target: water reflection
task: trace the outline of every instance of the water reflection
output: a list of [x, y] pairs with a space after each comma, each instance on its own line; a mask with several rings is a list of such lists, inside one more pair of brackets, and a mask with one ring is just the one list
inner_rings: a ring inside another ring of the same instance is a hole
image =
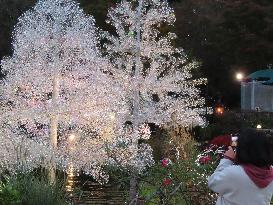
[[124, 204], [125, 200], [125, 191], [121, 190], [115, 186], [109, 184], [101, 185], [93, 181], [91, 177], [81, 174], [77, 173], [72, 164], [71, 164], [67, 173], [66, 190], [72, 200], [74, 205], [86, 205], [84, 204], [93, 205], [120, 205]]
[[66, 190], [69, 194], [70, 193], [73, 191], [74, 180], [75, 181], [74, 177], [75, 177], [74, 173], [74, 169], [72, 164], [70, 165], [69, 166], [67, 174], [67, 179]]

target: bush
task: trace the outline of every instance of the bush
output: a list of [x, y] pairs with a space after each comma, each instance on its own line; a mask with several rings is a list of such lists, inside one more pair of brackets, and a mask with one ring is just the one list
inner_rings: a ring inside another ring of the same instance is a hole
[[21, 200], [21, 194], [15, 185], [8, 179], [5, 183], [1, 182], [0, 187], [0, 204], [12, 205], [19, 204], [20, 204]]
[[139, 185], [140, 196], [145, 200], [148, 205], [156, 204], [169, 205], [173, 205], [177, 204], [182, 205], [188, 205], [192, 204], [197, 205], [214, 205], [217, 195], [209, 190], [207, 184], [207, 177], [210, 176], [218, 164], [220, 158], [215, 152], [209, 153], [203, 153], [202, 158], [200, 158], [200, 153], [196, 147], [195, 142], [190, 142], [192, 143], [187, 145], [189, 153], [188, 154], [188, 159], [180, 160], [174, 163], [166, 163], [170, 159], [164, 159], [151, 168], [149, 170], [140, 180], [140, 187]]
[[66, 201], [66, 195], [63, 182], [59, 180], [52, 184], [49, 182], [45, 176], [38, 177], [33, 174], [25, 174], [23, 175], [9, 176], [4, 177], [1, 183], [0, 188], [0, 204], [11, 205], [36, 205], [40, 204], [47, 205], [63, 205], [67, 204]]
[[216, 116], [213, 115], [209, 121], [209, 125], [205, 127], [198, 127], [193, 128], [192, 134], [193, 134], [195, 139], [198, 141], [202, 142], [210, 140], [215, 137], [219, 135], [230, 134], [235, 134], [239, 132], [241, 130], [247, 128], [256, 128], [257, 124], [261, 124], [263, 129], [272, 129], [273, 113], [257, 112], [247, 112], [237, 111], [239, 112], [232, 111], [228, 111], [223, 114], [224, 115]]

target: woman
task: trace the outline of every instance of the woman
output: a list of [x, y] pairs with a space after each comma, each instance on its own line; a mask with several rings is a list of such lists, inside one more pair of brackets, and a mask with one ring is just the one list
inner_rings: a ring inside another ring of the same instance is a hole
[[215, 192], [219, 193], [219, 196], [216, 205], [269, 205], [272, 197], [273, 189], [273, 171], [271, 166], [273, 163], [273, 136], [263, 131], [251, 130], [246, 130], [239, 135], [236, 151], [235, 153], [231, 146], [225, 153], [224, 157], [212, 175], [208, 179], [208, 187]]

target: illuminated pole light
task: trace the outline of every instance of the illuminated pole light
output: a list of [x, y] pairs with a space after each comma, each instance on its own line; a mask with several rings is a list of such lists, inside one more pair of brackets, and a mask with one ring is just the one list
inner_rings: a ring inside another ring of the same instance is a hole
[[238, 81], [242, 81], [244, 77], [244, 74], [240, 72], [238, 73], [236, 73], [236, 78]]
[[262, 127], [262, 125], [261, 124], [257, 124], [256, 128], [259, 129], [263, 128]]

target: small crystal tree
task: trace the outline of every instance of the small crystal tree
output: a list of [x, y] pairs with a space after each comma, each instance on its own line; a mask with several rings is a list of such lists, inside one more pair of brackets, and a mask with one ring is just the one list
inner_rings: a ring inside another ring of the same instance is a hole
[[[120, 99], [115, 93], [120, 93], [119, 87], [115, 86], [115, 82], [112, 77], [102, 72], [108, 64], [106, 60], [101, 57], [98, 46], [97, 30], [94, 24], [94, 19], [84, 14], [77, 4], [71, 0], [40, 0], [33, 8], [20, 17], [13, 33], [13, 56], [4, 58], [1, 63], [2, 69], [7, 74], [2, 89], [4, 98], [2, 99], [5, 110], [1, 119], [1, 124], [5, 125], [3, 129], [9, 129], [15, 138], [23, 135], [35, 142], [50, 147], [53, 152], [50, 158], [63, 164], [66, 169], [70, 161], [74, 161], [74, 168], [82, 169], [98, 178], [100, 167], [108, 158], [103, 148], [104, 144], [103, 140], [98, 140], [97, 137], [102, 135], [105, 126], [109, 123], [111, 113], [117, 113], [115, 106], [109, 105], [110, 99]], [[29, 164], [33, 162], [30, 157]]]
[[[173, 33], [169, 32], [165, 34], [159, 31], [161, 27], [167, 25], [172, 26], [175, 21], [174, 11], [169, 6], [167, 1], [157, 0], [133, 0], [130, 2], [126, 0], [122, 0], [119, 4], [109, 10], [107, 22], [115, 28], [116, 35], [104, 35], [108, 41], [105, 45], [106, 54], [114, 67], [109, 72], [118, 80], [123, 87], [127, 97], [127, 120], [133, 124], [133, 131], [128, 135], [129, 139], [123, 138], [128, 149], [134, 150], [138, 153], [146, 153], [140, 157], [136, 154], [134, 155], [138, 160], [134, 160], [125, 156], [124, 160], [133, 160], [135, 166], [131, 166], [131, 171], [137, 170], [138, 164], [140, 160], [144, 161], [151, 158], [151, 152], [149, 146], [145, 146], [147, 153], [140, 147], [139, 141], [143, 137], [138, 134], [139, 126], [145, 123], [154, 123], [158, 125], [162, 125], [175, 119], [181, 125], [187, 127], [199, 124], [203, 124], [204, 121], [200, 115], [203, 111], [204, 99], [200, 97], [197, 86], [204, 83], [206, 79], [193, 79], [191, 72], [198, 66], [198, 63], [189, 60], [187, 56], [183, 50], [173, 46], [173, 42], [177, 36]], [[135, 187], [136, 183], [133, 176], [131, 183], [131, 199], [136, 196], [136, 192]], [[151, 160], [147, 160], [147, 165], [151, 164]]]

